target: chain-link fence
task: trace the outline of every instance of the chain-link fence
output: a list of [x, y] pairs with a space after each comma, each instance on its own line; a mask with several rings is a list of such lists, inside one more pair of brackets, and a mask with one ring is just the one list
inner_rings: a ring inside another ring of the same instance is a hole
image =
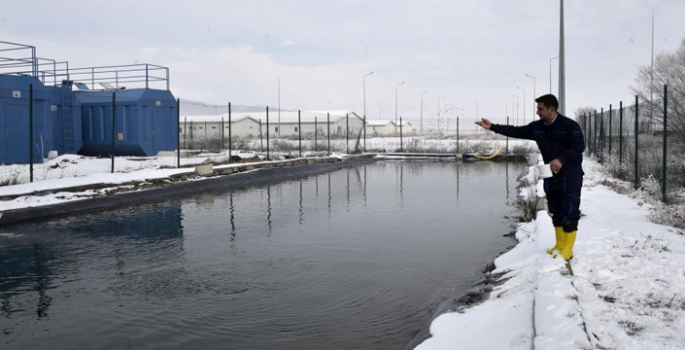
[[275, 109], [264, 106], [251, 106], [228, 103], [222, 105], [212, 104], [195, 101], [181, 100], [179, 104], [180, 147], [187, 154], [194, 154], [198, 152], [215, 153], [214, 160], [228, 159], [238, 150], [264, 153], [267, 159], [272, 159], [276, 156], [305, 156], [312, 153], [320, 155], [335, 152], [347, 153], [364, 150], [364, 119], [352, 112], [306, 112], [293, 110]]
[[624, 106], [622, 102], [617, 107], [610, 105], [608, 109], [582, 114], [579, 120], [585, 134], [586, 150], [601, 163], [605, 165], [614, 176], [634, 183], [635, 188], [641, 187], [666, 202], [683, 200], [677, 195], [685, 186], [685, 135], [684, 128], [685, 114], [682, 108], [683, 101], [669, 101], [666, 87], [664, 87], [665, 100], [643, 101], [636, 97], [632, 105]]

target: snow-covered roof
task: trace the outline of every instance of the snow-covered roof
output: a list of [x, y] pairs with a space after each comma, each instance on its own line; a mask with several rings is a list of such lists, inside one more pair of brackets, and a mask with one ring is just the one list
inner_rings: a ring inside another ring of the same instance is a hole
[[394, 124], [394, 121], [388, 120], [367, 120], [367, 126], [384, 126]]
[[[350, 119], [358, 118], [362, 119], [359, 115], [352, 111], [302, 111], [300, 114], [300, 119], [302, 123], [314, 123], [316, 118], [317, 123], [326, 123], [327, 114], [330, 114], [330, 122], [334, 123], [344, 118], [349, 115]], [[262, 123], [266, 123], [266, 111], [257, 112], [232, 113], [231, 118], [232, 122], [238, 121], [246, 118], [250, 118], [258, 122], [261, 118]], [[224, 122], [228, 120], [228, 113], [219, 115], [207, 116], [181, 116], [181, 122], [186, 117], [188, 121], [201, 122], [220, 122], [223, 118]], [[296, 124], [298, 121], [298, 111], [280, 111], [280, 124]], [[269, 111], [269, 123], [278, 123], [279, 117], [278, 111]]]

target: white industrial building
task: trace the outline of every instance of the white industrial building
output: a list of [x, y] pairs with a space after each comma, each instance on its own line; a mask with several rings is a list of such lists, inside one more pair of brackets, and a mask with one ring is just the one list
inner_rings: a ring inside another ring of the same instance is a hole
[[[286, 111], [280, 111], [280, 117], [278, 111], [270, 111], [268, 121], [269, 136], [273, 138], [279, 137], [292, 138], [297, 138], [300, 134], [304, 137], [312, 137], [316, 127], [318, 137], [326, 137], [329, 129], [332, 136], [344, 137], [346, 128], [349, 124], [349, 137], [355, 137], [362, 130], [363, 119], [353, 111], [311, 111], [301, 112], [298, 126], [298, 112]], [[219, 139], [223, 137], [228, 137], [229, 121], [228, 114], [210, 116], [181, 116], [180, 125], [181, 139]], [[260, 129], [262, 137], [266, 137], [267, 123], [267, 117], [265, 112], [231, 113], [231, 136], [241, 138], [255, 138], [260, 137]]]
[[[391, 120], [367, 120], [366, 132], [368, 137], [398, 136], [400, 135], [400, 128], [399, 124]], [[413, 128], [410, 122], [406, 121], [402, 121], [402, 128], [401, 132], [403, 136], [410, 136], [414, 134]]]

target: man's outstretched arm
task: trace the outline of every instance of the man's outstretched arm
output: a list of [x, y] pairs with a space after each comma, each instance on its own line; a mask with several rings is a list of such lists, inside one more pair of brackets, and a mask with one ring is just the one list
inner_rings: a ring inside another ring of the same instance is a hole
[[499, 134], [506, 136], [515, 138], [532, 140], [532, 132], [530, 124], [522, 126], [516, 126], [500, 125], [491, 123], [488, 119], [483, 119], [476, 121], [475, 124]]

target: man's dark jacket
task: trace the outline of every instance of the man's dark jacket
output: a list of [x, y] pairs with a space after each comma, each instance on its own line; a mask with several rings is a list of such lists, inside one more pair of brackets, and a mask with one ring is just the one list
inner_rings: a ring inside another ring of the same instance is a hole
[[551, 125], [547, 125], [544, 121], [540, 120], [519, 127], [493, 124], [490, 130], [503, 135], [516, 138], [535, 140], [546, 165], [557, 158], [563, 165], [560, 171], [551, 178], [545, 179], [544, 184], [544, 189], [547, 196], [549, 209], [553, 216], [554, 226], [564, 226], [564, 231], [569, 232], [576, 230], [580, 214], [579, 209], [583, 175], [582, 164], [582, 154], [585, 148], [583, 133], [578, 123], [558, 113], [556, 118]]

